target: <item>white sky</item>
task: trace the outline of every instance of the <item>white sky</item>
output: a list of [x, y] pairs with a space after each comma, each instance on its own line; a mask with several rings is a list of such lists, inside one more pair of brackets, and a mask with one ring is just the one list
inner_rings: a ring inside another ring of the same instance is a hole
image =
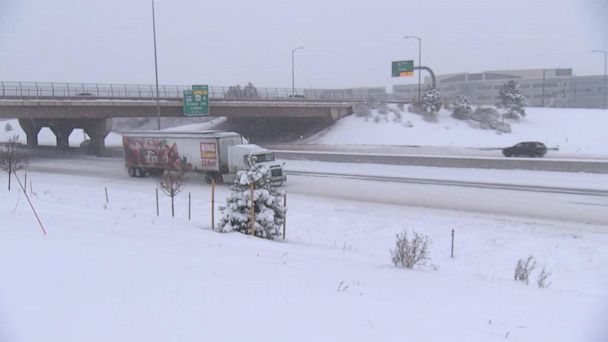
[[[296, 87], [325, 88], [390, 85], [400, 83], [415, 83], [418, 77], [395, 79], [390, 78], [390, 61], [402, 59], [418, 59], [417, 40], [403, 40], [403, 35], [417, 35], [423, 37], [423, 64], [431, 67], [439, 74], [466, 71], [473, 72], [498, 69], [572, 67], [577, 75], [603, 73], [602, 55], [590, 53], [591, 49], [608, 49], [608, 1], [604, 0], [459, 0], [392, 1], [326, 0], [288, 1], [284, 0], [234, 0], [230, 1], [156, 0], [160, 84], [190, 84], [231, 85], [250, 81], [259, 87], [291, 87], [291, 48], [303, 45], [305, 50], [296, 52]], [[150, 0], [0, 0], [0, 80], [138, 83], [154, 83], [151, 13]]]

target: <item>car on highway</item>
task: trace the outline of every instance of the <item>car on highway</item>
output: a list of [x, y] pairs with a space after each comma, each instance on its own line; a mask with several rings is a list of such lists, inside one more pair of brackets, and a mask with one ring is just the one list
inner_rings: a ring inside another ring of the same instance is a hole
[[521, 142], [513, 146], [503, 149], [502, 152], [506, 157], [518, 156], [537, 157], [543, 157], [547, 152], [547, 147], [541, 142]]

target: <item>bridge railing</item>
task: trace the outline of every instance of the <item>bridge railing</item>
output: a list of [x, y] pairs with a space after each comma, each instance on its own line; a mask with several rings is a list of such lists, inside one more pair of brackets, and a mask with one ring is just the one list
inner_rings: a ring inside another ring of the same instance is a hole
[[[156, 85], [126, 84], [69, 83], [45, 82], [12, 82], [0, 81], [0, 99], [75, 99], [90, 100], [94, 99], [135, 100], [152, 100], [156, 98]], [[382, 100], [386, 99], [386, 93], [370, 93], [363, 89], [296, 89], [295, 93], [289, 88], [258, 88], [248, 91], [243, 88], [211, 86], [209, 90], [210, 99], [219, 100], [243, 100], [282, 101], [286, 100], [301, 101], [353, 101]], [[191, 88], [191, 86], [175, 85], [159, 85], [159, 97], [163, 100], [181, 100], [183, 96], [183, 91]]]

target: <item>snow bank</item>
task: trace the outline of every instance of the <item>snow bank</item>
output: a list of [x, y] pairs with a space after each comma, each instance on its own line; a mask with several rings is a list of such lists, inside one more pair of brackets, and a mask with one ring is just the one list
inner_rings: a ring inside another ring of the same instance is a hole
[[[465, 122], [451, 118], [449, 112], [442, 110], [439, 114], [439, 123], [425, 122], [420, 115], [403, 111], [401, 122], [380, 120], [377, 124], [371, 117], [367, 122], [364, 118], [352, 115], [340, 120], [333, 126], [308, 141], [317, 144], [396, 145], [415, 145], [419, 146], [492, 148], [509, 146], [521, 141], [542, 141], [549, 147], [559, 147], [559, 153], [589, 155], [608, 155], [608, 135], [605, 131], [608, 126], [608, 110], [576, 109], [526, 108], [527, 115], [522, 122], [512, 124], [512, 133], [498, 134], [494, 131], [473, 129]], [[410, 122], [414, 127], [407, 127]]]
[[[339, 200], [293, 194], [289, 198], [287, 241], [272, 242], [237, 234], [222, 234], [209, 230], [210, 187], [199, 183], [189, 184], [176, 200], [176, 219], [169, 218], [169, 199], [161, 196], [161, 217], [155, 217], [154, 180], [39, 173], [30, 171], [28, 178], [33, 183], [32, 200], [49, 234], [44, 238], [21, 192], [0, 190], [0, 267], [4, 272], [0, 285], [0, 341], [240, 341], [244, 340], [329, 341], [401, 341], [405, 338], [417, 341], [554, 341], [605, 341], [608, 336], [606, 329], [608, 269], [608, 234], [601, 227], [553, 222], [537, 223], [526, 220]], [[400, 270], [391, 266], [389, 250], [394, 244], [395, 234], [405, 229], [416, 229], [432, 238], [431, 258], [437, 269]], [[553, 273], [551, 288], [541, 289], [512, 281], [515, 262], [531, 253]], [[455, 259], [449, 258], [451, 229], [456, 229]], [[187, 221], [188, 192], [192, 192], [193, 220]], [[215, 200], [227, 198], [228, 188], [220, 185]], [[104, 186], [109, 189], [109, 204], [105, 203]], [[4, 185], [7, 177], [0, 173], [0, 185]]]

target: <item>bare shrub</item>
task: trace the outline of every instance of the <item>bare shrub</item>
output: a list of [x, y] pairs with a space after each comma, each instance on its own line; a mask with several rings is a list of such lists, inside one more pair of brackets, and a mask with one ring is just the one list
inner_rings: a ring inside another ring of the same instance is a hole
[[175, 217], [174, 204], [174, 197], [182, 191], [184, 187], [184, 173], [180, 171], [176, 172], [166, 170], [162, 175], [159, 182], [161, 188], [164, 193], [171, 198], [171, 205], [172, 217]]
[[11, 186], [11, 175], [16, 173], [16, 171], [26, 168], [28, 164], [28, 160], [27, 156], [24, 151], [20, 151], [18, 148], [18, 136], [12, 136], [7, 142], [0, 145], [0, 169], [1, 169], [8, 173], [8, 189], [10, 192]]
[[519, 259], [516, 265], [514, 272], [514, 279], [517, 281], [521, 281], [527, 284], [528, 286], [529, 282], [529, 278], [531, 273], [536, 266], [536, 260], [531, 254], [526, 260], [522, 259]]
[[11, 124], [7, 122], [4, 129], [5, 129], [5, 132], [9, 132], [13, 130], [11, 129], [13, 129]]
[[383, 102], [382, 102], [378, 104], [378, 108], [377, 109], [378, 113], [384, 115], [388, 114], [389, 110], [389, 108], [387, 104]]
[[367, 104], [361, 103], [353, 106], [353, 111], [355, 115], [355, 116], [362, 117], [369, 117], [371, 114], [371, 109], [369, 105]]
[[539, 288], [546, 288], [550, 286], [551, 282], [548, 280], [552, 273], [546, 270], [546, 266], [543, 266], [543, 267], [540, 273], [537, 278], [537, 284]]
[[428, 236], [412, 231], [413, 238], [408, 238], [408, 231], [404, 231], [401, 233], [396, 235], [396, 244], [395, 249], [391, 250], [392, 261], [395, 266], [410, 269], [417, 265], [425, 265], [428, 260], [430, 260], [428, 248], [432, 241], [430, 240]]

